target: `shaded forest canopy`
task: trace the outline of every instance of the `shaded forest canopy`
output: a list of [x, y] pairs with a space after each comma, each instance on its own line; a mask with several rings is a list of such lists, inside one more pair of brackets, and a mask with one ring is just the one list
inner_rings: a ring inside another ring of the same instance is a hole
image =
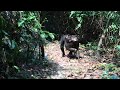
[[0, 78], [3, 79], [8, 79], [12, 77], [15, 77], [18, 72], [20, 72], [21, 68], [23, 64], [30, 66], [30, 63], [36, 63], [42, 65], [41, 69], [42, 68], [44, 68], [50, 64], [46, 63], [46, 58], [44, 58], [46, 55], [44, 49], [45, 46], [51, 42], [53, 42], [56, 40], [60, 40], [61, 35], [66, 34], [79, 35], [81, 44], [82, 45], [86, 48], [94, 51], [96, 57], [98, 58], [95, 60], [100, 60], [101, 56], [105, 54], [111, 55], [112, 59], [114, 63], [118, 67], [119, 67], [120, 59], [120, 12], [118, 11], [1, 11], [0, 14], [0, 68]]

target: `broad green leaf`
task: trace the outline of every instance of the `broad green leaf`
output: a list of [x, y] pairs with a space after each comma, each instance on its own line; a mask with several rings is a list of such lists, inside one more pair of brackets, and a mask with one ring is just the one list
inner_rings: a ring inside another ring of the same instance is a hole
[[7, 40], [9, 47], [11, 47], [11, 41], [9, 39]]
[[44, 39], [46, 38], [46, 37], [45, 33], [43, 33], [39, 35]]
[[75, 12], [76, 11], [71, 11], [70, 16], [68, 17], [72, 17], [72, 16]]
[[117, 44], [116, 49], [120, 50], [120, 45], [118, 45]]
[[35, 16], [30, 16], [26, 19], [29, 20], [35, 19]]
[[20, 37], [20, 41], [24, 41], [24, 38], [22, 37]]
[[21, 27], [24, 23], [26, 21], [23, 20], [19, 22], [18, 23], [18, 27]]
[[20, 69], [16, 66], [12, 66], [16, 69]]
[[77, 19], [80, 23], [82, 19], [81, 17], [77, 17]]
[[6, 35], [8, 35], [8, 33], [3, 30], [1, 31]]
[[2, 39], [4, 44], [8, 44], [7, 39], [8, 41], [8, 37], [6, 36]]
[[53, 34], [54, 33], [49, 33], [49, 35], [53, 40], [55, 38]]
[[14, 65], [13, 67], [18, 70], [19, 73], [20, 71], [19, 67]]
[[34, 32], [38, 32], [38, 30], [39, 29], [36, 28], [32, 29]]
[[16, 42], [13, 40], [12, 39], [11, 48], [14, 49], [16, 45], [15, 46]]
[[76, 28], [77, 29], [81, 27], [81, 23], [79, 23]]

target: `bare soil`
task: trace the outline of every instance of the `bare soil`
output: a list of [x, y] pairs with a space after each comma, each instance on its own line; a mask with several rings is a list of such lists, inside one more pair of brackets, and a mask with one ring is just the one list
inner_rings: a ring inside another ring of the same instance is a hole
[[[80, 47], [80, 56], [83, 58], [77, 59], [71, 59], [67, 57], [67, 56], [69, 52], [66, 50], [65, 49], [66, 56], [64, 57], [62, 57], [62, 53], [60, 49], [60, 45], [58, 41], [53, 41], [55, 42], [49, 43], [45, 46], [45, 59], [40, 61], [41, 60], [36, 60], [31, 63], [24, 64], [23, 63], [22, 68], [18, 74], [13, 77], [9, 77], [11, 78], [15, 78], [15, 76], [17, 80], [18, 78], [23, 79], [21, 78], [30, 79], [102, 79], [102, 76], [105, 69], [102, 69], [100, 65], [106, 64], [110, 64], [112, 61], [113, 63], [112, 58], [110, 54], [106, 55], [104, 55], [98, 60], [95, 55], [93, 51], [91, 50], [89, 50], [83, 47]], [[120, 77], [120, 67], [119, 70], [117, 73]]]
[[[46, 55], [48, 59], [49, 59], [53, 62], [58, 64], [59, 66], [57, 68], [57, 73], [56, 75], [52, 75], [48, 78], [55, 79], [101, 79], [101, 77], [102, 71], [97, 68], [98, 64], [100, 64], [100, 62], [91, 57], [89, 54], [91, 54], [90, 50], [88, 54], [87, 50], [86, 52], [84, 48], [80, 48], [80, 53], [81, 51], [80, 56], [83, 58], [77, 59], [71, 59], [66, 56], [67, 57], [62, 57], [62, 53], [60, 49], [59, 42], [56, 41], [56, 42], [48, 44], [45, 48], [45, 53], [48, 55]], [[69, 53], [67, 52], [69, 51], [65, 50], [66, 55]]]

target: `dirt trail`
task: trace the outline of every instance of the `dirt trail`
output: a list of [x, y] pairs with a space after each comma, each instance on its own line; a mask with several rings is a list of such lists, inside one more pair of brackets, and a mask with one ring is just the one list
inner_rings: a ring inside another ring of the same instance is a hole
[[[80, 59], [69, 59], [68, 57], [64, 57], [60, 56], [62, 55], [60, 50], [59, 43], [57, 42], [55, 42], [53, 43], [48, 44], [45, 48], [45, 52], [47, 53], [47, 58], [51, 60], [52, 60], [52, 62], [56, 63], [60, 66], [57, 69], [57, 75], [51, 75], [50, 78], [55, 79], [98, 79], [102, 78], [100, 76], [102, 72], [102, 71], [97, 69], [96, 67], [99, 63], [98, 61], [92, 58], [88, 55], [85, 55], [85, 51], [83, 52], [82, 53], [83, 49], [82, 51], [83, 48], [81, 48], [81, 51], [80, 56], [84, 57]], [[66, 52], [65, 50], [66, 54], [68, 54], [67, 50]]]

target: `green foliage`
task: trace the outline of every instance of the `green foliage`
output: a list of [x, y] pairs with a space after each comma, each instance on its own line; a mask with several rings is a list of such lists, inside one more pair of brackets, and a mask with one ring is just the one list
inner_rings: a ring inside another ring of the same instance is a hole
[[51, 39], [54, 39], [55, 38], [53, 33], [48, 33]]
[[[22, 17], [18, 22], [18, 26], [24, 28], [27, 26], [28, 26], [30, 31], [33, 33], [38, 33], [39, 37], [43, 38], [44, 39], [48, 38], [46, 37], [51, 37], [49, 38], [54, 39], [54, 35], [53, 34], [48, 32], [44, 30], [45, 29], [41, 27], [43, 27], [41, 23], [39, 22], [41, 21], [38, 21], [40, 17], [39, 16], [35, 16], [37, 15], [33, 12], [24, 12]], [[44, 22], [48, 20], [46, 18]], [[36, 11], [36, 13], [37, 13], [37, 12]]]
[[92, 17], [90, 16], [95, 17], [93, 16], [97, 15], [97, 10], [96, 12], [94, 11], [71, 11], [70, 16], [68, 17], [72, 18], [76, 18], [78, 22], [76, 28], [74, 29], [78, 29], [82, 27], [83, 22], [86, 17]]
[[115, 48], [120, 51], [120, 45], [117, 45]]
[[12, 66], [18, 71], [16, 72], [20, 72], [20, 68], [17, 66]]
[[[57, 11], [53, 12], [49, 11], [3, 11], [1, 12], [0, 13], [0, 50], [1, 48], [0, 57], [1, 66], [5, 66], [5, 68], [0, 68], [0, 72], [4, 71], [6, 73], [11, 70], [11, 68], [13, 68], [19, 72], [19, 68], [18, 63], [23, 62], [21, 61], [26, 62], [31, 60], [34, 61], [38, 59], [38, 55], [39, 51], [35, 49], [40, 45], [44, 45], [45, 44], [45, 40], [54, 40], [56, 35], [60, 36], [62, 34], [66, 34], [70, 33], [75, 34], [79, 34], [81, 38], [82, 39], [87, 41], [86, 47], [91, 48], [89, 49], [97, 50], [98, 43], [102, 34], [106, 35], [104, 36], [102, 44], [100, 48], [101, 50], [105, 49], [106, 52], [108, 48], [113, 49], [114, 54], [116, 54], [119, 58], [120, 56], [120, 47], [119, 43], [120, 29], [120, 12], [118, 11], [70, 11], [72, 12], [66, 11]], [[116, 67], [111, 65], [103, 66], [105, 70], [103, 77], [105, 75], [109, 76], [109, 72], [114, 71], [114, 67]], [[116, 78], [115, 74], [114, 76], [110, 75], [110, 78]], [[9, 65], [11, 67], [10, 68], [6, 69]]]
[[120, 79], [116, 74], [109, 75], [109, 73], [105, 71], [104, 71], [101, 77], [103, 78], [101, 79]]
[[[98, 45], [97, 46], [97, 41], [96, 44], [92, 43], [92, 42], [95, 42], [92, 40], [96, 40], [93, 38], [96, 38], [99, 43], [100, 37], [100, 35], [104, 34], [106, 36], [103, 39], [102, 43], [101, 43], [102, 45], [101, 50], [108, 51], [103, 49], [107, 49], [110, 48], [114, 50], [114, 46], [116, 50], [117, 50], [115, 54], [117, 54], [118, 58], [120, 55], [119, 46], [115, 47], [119, 41], [120, 32], [119, 28], [120, 30], [120, 12], [118, 11], [71, 11], [70, 15], [68, 16], [73, 19], [77, 19], [76, 28], [74, 29], [78, 29], [78, 30], [83, 37], [83, 38], [87, 39], [88, 43], [90, 40], [91, 43], [89, 43], [86, 45], [91, 49], [96, 50]], [[89, 39], [88, 37], [89, 35]], [[94, 33], [96, 34], [93, 34]], [[106, 47], [108, 48], [105, 48]]]
[[117, 68], [117, 66], [111, 63], [109, 64], [101, 64], [100, 67], [104, 70], [101, 77], [104, 79], [120, 79], [120, 77], [117, 77], [119, 76], [114, 73], [118, 73], [120, 70], [120, 68]]
[[93, 50], [97, 50], [97, 43], [93, 42], [88, 42], [86, 45], [86, 47]]
[[7, 76], [5, 77], [9, 77], [9, 72], [11, 72], [15, 70], [15, 73], [20, 72], [20, 68], [19, 63], [22, 63], [29, 62], [34, 59], [34, 60], [38, 59], [39, 54], [41, 54], [42, 53], [37, 50], [36, 51], [36, 47], [38, 47], [38, 45], [43, 45], [45, 40], [45, 39], [50, 38], [53, 40], [54, 38], [54, 34], [47, 31], [46, 29], [46, 32], [42, 24], [43, 24], [48, 21], [47, 20], [46, 18], [44, 19], [43, 20], [40, 16], [40, 12], [36, 11], [32, 12], [33, 11], [4, 11], [0, 13], [0, 48], [1, 49], [0, 56], [0, 65], [5, 67], [7, 68], [2, 68], [0, 69], [0, 73], [2, 72], [6, 73]]
[[120, 45], [116, 45], [115, 47], [116, 53], [116, 57], [120, 57]]
[[82, 23], [83, 21], [83, 17], [87, 15], [86, 14], [82, 14], [82, 11], [71, 11], [70, 16], [68, 17], [73, 18], [77, 18], [78, 22], [79, 22], [75, 29], [81, 28]]
[[8, 45], [10, 49], [15, 49], [16, 46], [17, 48], [17, 42], [16, 44], [15, 40], [10, 40], [9, 37], [5, 36], [5, 38], [3, 38], [3, 40], [4, 44]]

